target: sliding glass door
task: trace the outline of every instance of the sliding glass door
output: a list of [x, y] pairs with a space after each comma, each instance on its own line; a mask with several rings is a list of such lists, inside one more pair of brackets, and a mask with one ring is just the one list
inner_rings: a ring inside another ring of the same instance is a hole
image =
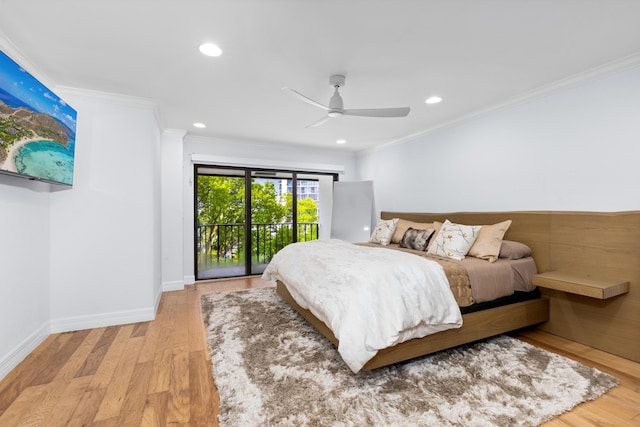
[[320, 238], [319, 204], [320, 200], [319, 182], [326, 179], [337, 180], [337, 175], [306, 173], [291, 171], [265, 170], [245, 168], [229, 168], [218, 166], [195, 165], [196, 190], [195, 195], [195, 268], [197, 280], [261, 274], [274, 255], [285, 246], [294, 242], [312, 240]]
[[196, 279], [240, 276], [246, 274], [245, 261], [246, 231], [246, 179], [244, 170], [225, 169], [204, 167], [198, 169], [196, 174], [195, 211], [196, 215], [195, 242]]
[[271, 171], [251, 171], [251, 216], [250, 220], [251, 226], [251, 263], [250, 274], [261, 274], [275, 253], [294, 241], [292, 220], [293, 214], [292, 194], [287, 185], [293, 178], [293, 174], [289, 172]]

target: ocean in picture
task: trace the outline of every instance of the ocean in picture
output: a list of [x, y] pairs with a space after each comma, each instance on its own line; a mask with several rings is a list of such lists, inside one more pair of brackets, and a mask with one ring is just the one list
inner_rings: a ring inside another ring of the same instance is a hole
[[0, 174], [11, 174], [31, 179], [42, 180], [58, 184], [72, 185], [74, 172], [75, 142], [77, 111], [36, 79], [0, 50]]
[[22, 174], [71, 185], [73, 181], [75, 141], [72, 140], [67, 147], [52, 141], [36, 141], [28, 143], [19, 149], [14, 157], [14, 160], [17, 172]]

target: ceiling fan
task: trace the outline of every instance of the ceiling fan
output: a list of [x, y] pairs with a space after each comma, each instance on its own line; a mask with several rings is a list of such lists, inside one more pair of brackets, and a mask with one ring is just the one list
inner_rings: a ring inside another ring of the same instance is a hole
[[330, 86], [334, 88], [333, 96], [330, 99], [328, 106], [311, 99], [297, 91], [288, 87], [284, 87], [283, 90], [286, 90], [303, 101], [322, 109], [328, 111], [327, 115], [305, 127], [315, 127], [320, 125], [332, 118], [339, 117], [343, 115], [370, 117], [406, 117], [410, 111], [410, 107], [387, 108], [369, 109], [344, 109], [342, 97], [340, 96], [339, 89], [345, 85], [345, 75], [332, 75], [329, 80]]

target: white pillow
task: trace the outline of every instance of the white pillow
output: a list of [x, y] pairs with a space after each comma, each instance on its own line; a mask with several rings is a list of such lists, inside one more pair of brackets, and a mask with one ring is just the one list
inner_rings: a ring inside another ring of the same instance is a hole
[[445, 221], [440, 229], [433, 242], [428, 249], [427, 253], [434, 255], [460, 260], [464, 259], [475, 241], [482, 226], [471, 226], [452, 223], [448, 220]]
[[370, 238], [369, 242], [378, 243], [384, 246], [389, 245], [390, 242], [398, 222], [399, 218], [394, 218], [390, 220], [380, 220], [376, 226]]

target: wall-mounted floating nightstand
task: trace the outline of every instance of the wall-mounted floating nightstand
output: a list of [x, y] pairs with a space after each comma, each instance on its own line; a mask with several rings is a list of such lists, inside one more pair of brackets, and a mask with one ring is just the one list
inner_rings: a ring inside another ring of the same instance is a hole
[[540, 287], [550, 289], [576, 294], [599, 299], [607, 299], [629, 292], [629, 282], [614, 281], [610, 281], [588, 277], [583, 277], [576, 274], [564, 273], [557, 271], [552, 271], [534, 275], [532, 279], [533, 284]]

